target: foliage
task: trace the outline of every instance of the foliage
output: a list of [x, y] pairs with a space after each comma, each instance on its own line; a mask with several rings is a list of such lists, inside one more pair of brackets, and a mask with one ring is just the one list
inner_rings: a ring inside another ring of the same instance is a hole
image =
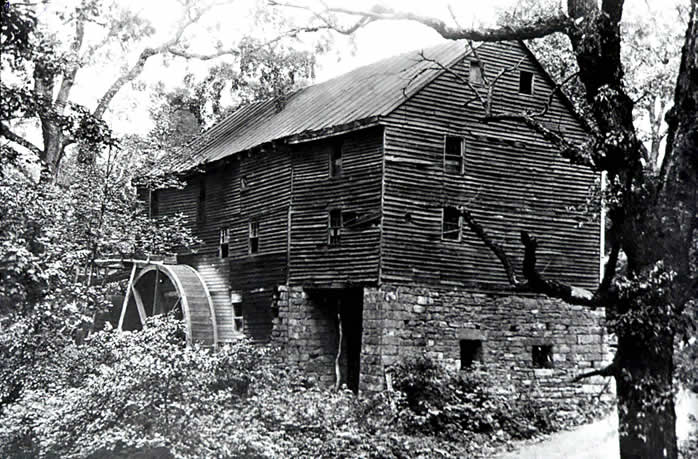
[[[511, 394], [491, 395], [491, 382], [481, 373], [458, 376], [423, 358], [399, 366], [395, 371], [396, 390], [360, 400], [347, 390], [336, 392], [318, 387], [313, 380], [279, 362], [276, 350], [241, 340], [217, 350], [184, 346], [183, 324], [169, 317], [152, 317], [143, 331], [119, 333], [104, 331], [90, 336], [86, 343], [68, 345], [41, 364], [43, 371], [32, 374], [21, 398], [6, 408], [0, 421], [0, 454], [4, 457], [126, 457], [131, 454], [160, 452], [178, 457], [379, 457], [456, 457], [480, 455], [486, 448], [510, 438], [528, 437], [556, 427], [545, 423], [553, 415], [529, 401], [511, 400]], [[419, 387], [426, 389], [426, 395], [413, 392]], [[419, 424], [421, 419], [431, 419], [426, 424]], [[507, 415], [506, 408], [515, 410]]]

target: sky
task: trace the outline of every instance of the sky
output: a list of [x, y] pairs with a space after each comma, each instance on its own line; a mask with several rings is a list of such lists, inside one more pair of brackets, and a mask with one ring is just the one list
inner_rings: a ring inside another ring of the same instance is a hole
[[[429, 47], [444, 40], [437, 33], [425, 26], [409, 21], [380, 21], [358, 30], [351, 39], [337, 34], [332, 51], [318, 57], [315, 84], [347, 72], [355, 68], [381, 59], [412, 50]], [[488, 2], [473, 0], [428, 0], [382, 0], [380, 4], [389, 8], [442, 18], [450, 20], [449, 4], [458, 5], [451, 7], [462, 25], [476, 25], [493, 21], [498, 7], [509, 5], [515, 0], [492, 0]], [[110, 121], [116, 132], [132, 132], [145, 135], [151, 126], [143, 94], [124, 88], [112, 105]], [[202, 50], [210, 44], [204, 41], [213, 35], [224, 36], [228, 33], [234, 34], [250, 27], [250, 19], [240, 12], [240, 5], [251, 0], [236, 0], [234, 9], [220, 9], [206, 26], [209, 30], [191, 30], [201, 41]], [[165, 34], [170, 31], [177, 18], [177, 8], [173, 8], [173, 0], [123, 0], [125, 4], [153, 22], [157, 30]], [[172, 60], [166, 69], [152, 61], [147, 64], [142, 80], [147, 85], [161, 80], [173, 85], [179, 83], [185, 72], [196, 68], [203, 69], [201, 62], [193, 61], [185, 62]], [[328, 0], [330, 6], [360, 10], [369, 8], [378, 3], [374, 0]], [[103, 90], [106, 80], [98, 77], [88, 85], [95, 94], [85, 94], [84, 103], [93, 107], [94, 101]], [[305, 13], [285, 7], [284, 14], [295, 18], [302, 24]], [[108, 64], [102, 73], [110, 74]], [[307, 3], [313, 0], [296, 0]], [[305, 36], [310, 41], [315, 37]], [[273, 30], [266, 33], [279, 33]]]

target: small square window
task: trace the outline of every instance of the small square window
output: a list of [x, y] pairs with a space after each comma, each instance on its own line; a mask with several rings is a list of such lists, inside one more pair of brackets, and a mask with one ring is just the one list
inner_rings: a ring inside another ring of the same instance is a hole
[[459, 210], [454, 207], [444, 207], [442, 217], [442, 239], [447, 240], [460, 241], [461, 237], [461, 218]]
[[329, 177], [337, 177], [343, 174], [343, 142], [337, 142], [332, 145], [330, 152], [329, 167]]
[[219, 229], [219, 258], [227, 258], [229, 255], [229, 240], [230, 242], [229, 229], [226, 227]]
[[467, 368], [471, 368], [474, 362], [483, 362], [483, 346], [481, 340], [460, 340], [460, 355], [461, 369]]
[[341, 241], [341, 231], [343, 222], [341, 209], [333, 209], [329, 211], [328, 238], [328, 245], [332, 247], [339, 246]]
[[532, 72], [520, 70], [519, 89], [519, 93], [524, 94], [533, 94], [534, 76]]
[[464, 170], [464, 153], [465, 149], [464, 147], [465, 143], [463, 137], [451, 136], [446, 136], [445, 140], [444, 159], [444, 170], [446, 173], [459, 174], [463, 174]]
[[553, 368], [553, 345], [532, 345], [532, 360], [534, 368]]
[[249, 253], [254, 254], [259, 252], [259, 221], [249, 221]]
[[469, 79], [470, 84], [483, 84], [483, 69], [484, 65], [479, 61], [475, 60], [470, 62]]

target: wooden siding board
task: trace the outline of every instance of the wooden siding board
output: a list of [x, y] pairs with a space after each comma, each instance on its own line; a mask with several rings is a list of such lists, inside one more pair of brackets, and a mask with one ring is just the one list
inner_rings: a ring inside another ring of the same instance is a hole
[[[588, 287], [594, 287], [598, 281], [599, 239], [599, 223], [583, 220], [566, 209], [584, 203], [595, 176], [590, 171], [571, 165], [534, 133], [516, 123], [480, 123], [478, 119], [484, 113], [473, 104], [465, 109], [464, 105], [473, 95], [469, 89], [451, 75], [443, 74], [426, 86], [385, 119], [385, 181], [383, 219], [382, 280], [450, 284], [487, 283], [501, 285], [507, 282], [499, 262], [483, 244], [466, 229], [461, 242], [441, 241], [441, 208], [443, 204], [466, 205], [490, 233], [505, 246], [517, 266], [521, 265], [522, 247], [518, 239], [520, 230], [526, 229], [541, 238], [539, 266], [550, 277]], [[494, 97], [494, 110], [540, 110], [552, 87], [527, 56], [521, 63], [521, 69], [535, 72], [536, 88], [534, 95], [518, 94], [518, 71], [505, 75], [497, 86]], [[516, 64], [525, 54], [516, 42], [481, 45], [478, 52], [491, 76], [500, 68]], [[466, 142], [465, 172], [462, 176], [443, 173], [443, 143], [445, 134], [463, 135]], [[564, 134], [578, 142], [585, 138], [583, 127], [559, 98], [555, 98], [544, 121], [564, 128]], [[452, 68], [467, 79], [469, 56]]]
[[340, 247], [328, 247], [328, 213], [330, 209], [341, 208], [343, 212], [355, 212], [361, 215], [380, 215], [380, 207], [382, 176], [382, 128], [370, 128], [343, 136], [342, 175], [338, 177], [329, 177], [329, 153], [337, 139], [299, 144], [295, 146], [293, 153], [293, 198], [290, 219], [291, 230], [289, 244], [289, 283], [304, 285], [319, 285], [331, 283], [377, 283], [380, 239], [380, 230], [377, 224], [354, 229], [342, 228]]

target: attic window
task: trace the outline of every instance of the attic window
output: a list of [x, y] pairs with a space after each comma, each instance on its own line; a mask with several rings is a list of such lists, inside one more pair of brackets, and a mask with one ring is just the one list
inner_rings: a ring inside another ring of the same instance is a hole
[[445, 140], [444, 159], [444, 172], [455, 174], [463, 174], [464, 170], [464, 159], [465, 143], [463, 138], [454, 136], [446, 136]]
[[444, 207], [442, 217], [442, 239], [446, 240], [461, 241], [461, 219], [459, 210], [455, 207]]
[[332, 145], [330, 152], [329, 163], [329, 177], [337, 177], [343, 174], [343, 142], [337, 142]]
[[342, 214], [341, 209], [333, 209], [329, 211], [328, 238], [328, 245], [331, 247], [336, 247], [340, 245], [341, 238], [342, 218]]
[[483, 72], [483, 65], [480, 61], [474, 60], [470, 62], [469, 79], [470, 84], [483, 84], [482, 70]]
[[199, 185], [198, 207], [197, 210], [197, 223], [201, 224], [206, 222], [206, 183], [205, 178], [201, 178]]
[[248, 240], [249, 244], [248, 243], [249, 254], [255, 254], [259, 252], [259, 222], [255, 220], [249, 221], [249, 236]]
[[553, 368], [553, 345], [532, 345], [532, 360], [534, 368]]
[[464, 340], [460, 340], [460, 355], [461, 369], [473, 367], [472, 366], [474, 362], [483, 362], [483, 349], [482, 340], [473, 340], [468, 339]]
[[524, 94], [533, 94], [533, 90], [534, 76], [532, 72], [520, 70], [519, 87], [519, 93]]
[[230, 239], [229, 232], [229, 228], [225, 227], [219, 230], [219, 258], [227, 258], [229, 255], [229, 243]]

